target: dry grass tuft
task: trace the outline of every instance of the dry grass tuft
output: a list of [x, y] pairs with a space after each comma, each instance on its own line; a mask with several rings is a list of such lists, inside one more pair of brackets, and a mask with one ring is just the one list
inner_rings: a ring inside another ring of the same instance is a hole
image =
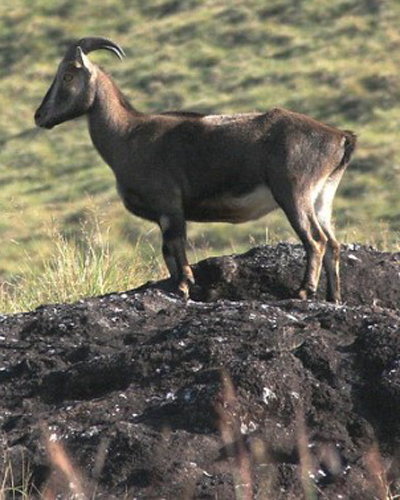
[[85, 482], [81, 472], [73, 465], [72, 461], [61, 442], [57, 438], [54, 433], [46, 436], [45, 443], [48, 456], [53, 470], [41, 494], [43, 500], [56, 500], [60, 494], [66, 495], [66, 498], [72, 498], [75, 500], [86, 500], [88, 497], [84, 486]]
[[222, 373], [222, 389], [221, 394], [222, 400], [216, 409], [219, 416], [219, 425], [222, 441], [227, 449], [232, 447], [235, 449], [234, 460], [234, 464], [232, 468], [236, 499], [239, 500], [252, 500], [253, 496], [253, 483], [252, 478], [250, 457], [243, 440], [238, 412], [238, 403], [233, 384], [229, 375], [225, 372]]

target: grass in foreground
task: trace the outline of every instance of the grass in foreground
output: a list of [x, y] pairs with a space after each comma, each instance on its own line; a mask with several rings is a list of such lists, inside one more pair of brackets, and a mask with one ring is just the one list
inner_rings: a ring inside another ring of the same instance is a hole
[[[105, 440], [100, 444], [92, 471], [80, 469], [75, 465], [64, 444], [55, 433], [51, 434], [44, 424], [42, 429], [43, 441], [51, 471], [48, 478], [41, 491], [33, 490], [28, 460], [21, 456], [22, 471], [13, 471], [11, 463], [6, 467], [4, 475], [0, 480], [0, 500], [30, 500], [34, 498], [42, 500], [55, 500], [60, 497], [78, 500], [95, 500], [97, 496], [97, 488], [107, 455], [107, 445]], [[215, 409], [219, 416], [219, 432], [221, 444], [228, 449], [235, 450], [231, 457], [226, 459], [228, 469], [233, 479], [235, 494], [234, 500], [253, 500], [257, 497], [261, 500], [271, 500], [274, 488], [274, 479], [265, 467], [266, 473], [259, 478], [262, 488], [255, 496], [252, 464], [271, 464], [266, 444], [261, 438], [254, 439], [249, 449], [245, 445], [244, 436], [241, 430], [240, 407], [231, 377], [227, 372], [223, 372], [221, 378], [221, 400]], [[314, 500], [327, 497], [314, 480], [315, 467], [311, 450], [309, 449], [307, 431], [301, 406], [299, 406], [297, 417], [297, 446], [299, 457], [299, 473], [305, 500]], [[363, 456], [368, 474], [366, 480], [371, 492], [376, 492], [376, 498], [383, 500], [398, 500], [400, 495], [392, 490], [396, 487], [389, 480], [378, 445], [376, 444]], [[327, 446], [325, 451], [331, 455], [330, 464], [341, 469], [340, 461], [335, 446]], [[189, 500], [194, 492], [190, 487], [182, 498]], [[14, 472], [20, 475], [21, 481], [19, 485], [14, 481]], [[128, 500], [125, 495], [121, 500]]]

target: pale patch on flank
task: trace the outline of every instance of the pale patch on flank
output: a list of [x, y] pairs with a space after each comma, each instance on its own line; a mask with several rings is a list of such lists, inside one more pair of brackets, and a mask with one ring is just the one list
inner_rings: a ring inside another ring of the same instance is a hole
[[257, 219], [279, 207], [273, 196], [269, 188], [263, 185], [257, 187], [251, 192], [239, 197], [235, 197], [227, 194], [215, 198], [204, 200], [200, 205], [212, 212], [215, 217], [215, 221], [229, 222], [234, 223], [239, 223]]
[[216, 126], [221, 126], [238, 122], [246, 121], [255, 117], [260, 116], [260, 113], [241, 113], [243, 114], [223, 115], [207, 115], [202, 118], [202, 122], [203, 121], [209, 124], [212, 124]]

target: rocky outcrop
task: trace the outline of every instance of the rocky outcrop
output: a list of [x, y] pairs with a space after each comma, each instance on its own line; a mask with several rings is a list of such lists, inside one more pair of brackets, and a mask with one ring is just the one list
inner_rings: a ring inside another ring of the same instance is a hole
[[84, 300], [72, 305], [47, 305], [29, 313], [0, 318], [0, 475], [16, 485], [30, 482], [32, 497], [44, 489], [55, 498], [79, 498], [208, 499], [275, 499], [327, 498], [362, 499], [382, 498], [385, 486], [398, 493], [398, 459], [400, 432], [400, 312], [400, 254], [382, 253], [366, 247], [346, 246], [342, 252], [343, 305], [337, 306], [323, 301], [324, 283], [316, 300], [304, 302], [290, 298], [299, 285], [304, 267], [304, 254], [300, 246], [283, 245], [256, 248], [243, 255], [208, 259], [194, 266], [197, 284], [188, 303], [168, 291], [169, 282], [152, 283], [128, 292]]

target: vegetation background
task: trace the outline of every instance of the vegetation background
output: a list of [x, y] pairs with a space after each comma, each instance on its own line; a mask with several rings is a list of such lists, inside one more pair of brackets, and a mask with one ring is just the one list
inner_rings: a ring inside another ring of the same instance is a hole
[[[34, 129], [33, 114], [51, 82], [59, 61], [70, 41], [83, 36], [98, 35], [114, 38], [128, 54], [122, 63], [108, 53], [93, 53], [93, 60], [103, 65], [140, 111], [151, 112], [179, 109], [215, 113], [262, 111], [277, 105], [304, 113], [338, 127], [354, 130], [360, 139], [357, 154], [343, 180], [336, 201], [335, 216], [338, 235], [342, 241], [369, 243], [392, 251], [400, 248], [399, 194], [400, 190], [400, 2], [394, 0], [111, 0], [2, 0], [0, 7], [0, 283], [0, 313], [28, 309], [44, 302], [75, 300], [80, 296], [127, 288], [164, 272], [159, 252], [159, 233], [153, 225], [128, 215], [117, 197], [113, 174], [93, 149], [83, 119], [67, 123], [49, 131]], [[259, 221], [237, 226], [222, 224], [190, 224], [189, 233], [192, 261], [210, 255], [245, 250], [254, 244], [295, 238], [283, 215], [277, 212]]]

